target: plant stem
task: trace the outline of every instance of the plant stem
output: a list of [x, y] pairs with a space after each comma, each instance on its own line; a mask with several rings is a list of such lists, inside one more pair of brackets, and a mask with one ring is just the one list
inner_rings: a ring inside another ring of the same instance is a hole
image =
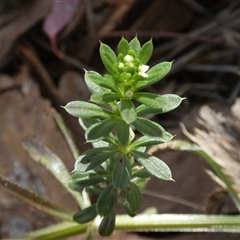
[[[150, 215], [144, 214], [138, 215], [132, 218], [127, 215], [117, 215], [116, 220], [116, 230], [123, 230], [129, 232], [140, 232], [144, 231], [165, 232], [223, 232], [240, 233], [240, 216], [213, 215], [195, 214], [152, 214]], [[101, 220], [98, 216], [94, 221], [87, 224], [80, 224], [73, 222], [64, 222], [56, 225], [32, 232], [22, 237], [22, 239], [50, 239], [48, 240], [58, 239], [75, 235], [79, 234], [86, 233], [89, 227], [96, 231], [97, 231], [99, 225]]]
[[121, 215], [117, 216], [116, 221], [116, 229], [120, 230], [131, 231], [152, 231], [183, 232], [240, 232], [240, 216], [211, 215], [197, 214], [153, 214], [151, 215], [137, 215], [136, 217], [132, 218], [127, 215]]
[[80, 154], [76, 145], [69, 130], [65, 124], [63, 119], [61, 115], [59, 113], [55, 112], [54, 117], [57, 124], [63, 134], [68, 145], [71, 151], [74, 158], [75, 159], [77, 159], [78, 158]]

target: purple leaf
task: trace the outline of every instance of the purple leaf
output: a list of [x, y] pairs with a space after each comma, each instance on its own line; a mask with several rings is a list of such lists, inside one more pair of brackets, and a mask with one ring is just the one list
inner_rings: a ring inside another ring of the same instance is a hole
[[43, 30], [45, 33], [49, 38], [53, 52], [60, 58], [63, 58], [63, 53], [58, 50], [56, 38], [59, 33], [69, 22], [72, 18], [77, 9], [80, 2], [80, 0], [68, 0], [64, 1], [60, 0], [54, 0], [53, 5], [51, 12], [47, 15], [43, 24]]

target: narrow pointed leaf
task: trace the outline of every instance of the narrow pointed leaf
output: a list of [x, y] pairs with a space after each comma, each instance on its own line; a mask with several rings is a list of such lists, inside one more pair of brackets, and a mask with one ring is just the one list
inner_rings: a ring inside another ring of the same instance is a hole
[[149, 41], [144, 44], [139, 52], [138, 57], [140, 61], [142, 64], [146, 64], [148, 62], [152, 55], [153, 49], [153, 47], [152, 40]]
[[148, 76], [146, 80], [145, 81], [141, 81], [137, 82], [135, 86], [134, 85], [134, 90], [136, 91], [151, 85], [157, 82], [163, 78], [163, 77], [167, 75], [167, 74], [171, 69], [172, 62], [163, 62], [159, 64], [158, 64], [153, 67], [147, 72]]
[[129, 183], [131, 178], [131, 167], [128, 159], [127, 156], [120, 156], [114, 160], [114, 164], [112, 176], [113, 186], [120, 191], [121, 190], [125, 189], [126, 187]]
[[94, 204], [86, 208], [81, 210], [78, 212], [73, 216], [73, 220], [77, 222], [83, 224], [81, 223], [86, 223], [93, 220], [97, 215], [96, 204]]
[[100, 236], [105, 237], [110, 236], [113, 232], [115, 228], [115, 220], [116, 222], [115, 212], [111, 213], [110, 215], [103, 218], [100, 224], [98, 231], [100, 235]]
[[103, 154], [107, 153], [107, 154], [112, 152], [116, 152], [116, 149], [111, 147], [101, 147], [97, 148], [93, 148], [88, 150], [83, 153], [84, 157], [82, 158], [81, 162], [85, 164], [86, 163], [90, 163], [94, 161], [94, 159], [98, 158]]
[[119, 142], [122, 146], [126, 146], [129, 142], [129, 128], [128, 124], [125, 124], [127, 123], [123, 121], [119, 121], [117, 124], [115, 129], [116, 129], [117, 138]]
[[93, 176], [89, 175], [89, 177], [78, 181], [74, 183], [74, 186], [78, 188], [79, 189], [84, 188], [98, 184], [104, 181], [105, 179], [102, 177], [97, 176]]
[[93, 125], [89, 128], [87, 130], [85, 134], [87, 141], [97, 141], [104, 138], [105, 137], [109, 135], [109, 134], [117, 123], [118, 122], [112, 119], [106, 119], [104, 120], [99, 122]]
[[119, 43], [118, 46], [118, 53], [122, 53], [124, 57], [126, 55], [127, 55], [129, 48], [129, 44], [127, 40], [123, 37], [122, 38]]
[[183, 98], [180, 97], [176, 95], [172, 94], [161, 95], [150, 93], [144, 92], [146, 93], [142, 92], [141, 93], [137, 93], [134, 95], [134, 99], [150, 108], [159, 109], [162, 111], [160, 112], [168, 112], [178, 107], [181, 103], [183, 99]]
[[98, 118], [109, 118], [111, 114], [111, 112], [95, 104], [82, 101], [73, 101], [69, 103], [64, 107], [67, 112], [72, 115], [76, 117], [85, 119]]
[[114, 187], [112, 183], [111, 183], [102, 191], [98, 198], [97, 203], [97, 211], [100, 216], [108, 216], [113, 212], [115, 212], [116, 204], [117, 204], [118, 192]]
[[116, 153], [116, 152], [115, 148], [114, 150], [104, 151], [98, 154], [93, 157], [90, 158], [91, 162], [90, 161], [86, 163], [81, 163], [82, 159], [87, 159], [87, 155], [83, 154], [78, 158], [75, 164], [75, 168], [74, 171], [78, 171], [83, 172], [88, 171], [93, 169], [101, 164]]
[[101, 87], [95, 83], [86, 78], [84, 79], [87, 87], [92, 94], [97, 93], [103, 93], [108, 92], [111, 90]]
[[134, 183], [130, 182], [130, 183], [126, 190], [126, 195], [127, 201], [130, 211], [137, 214], [138, 211], [141, 205], [141, 194], [138, 188]]
[[120, 200], [119, 203], [127, 214], [131, 217], [133, 217], [137, 215], [137, 213], [132, 211], [129, 206], [128, 202], [125, 200]]
[[158, 144], [167, 142], [171, 140], [172, 140], [173, 136], [170, 133], [166, 132], [165, 131], [164, 138], [162, 137], [155, 137], [143, 136], [135, 141], [135, 142], [132, 143], [131, 146], [132, 149], [141, 147], [142, 146], [149, 146]]
[[169, 138], [169, 133], [166, 132], [165, 129], [158, 124], [150, 120], [144, 118], [138, 117], [137, 120], [132, 123], [136, 128], [138, 131], [144, 135], [155, 137], [168, 138]]
[[110, 90], [115, 91], [117, 90], [117, 88], [114, 83], [114, 82], [109, 79], [110, 78], [105, 78], [101, 76], [101, 75], [96, 72], [92, 71], [86, 71], [85, 74], [85, 79], [87, 79], [93, 82], [99, 86], [102, 87], [106, 88]]
[[156, 157], [143, 152], [135, 151], [131, 151], [131, 155], [144, 167], [153, 175], [161, 179], [166, 180], [173, 180], [172, 177], [171, 172], [168, 166], [163, 161]]
[[123, 99], [121, 102], [121, 116], [124, 121], [128, 124], [129, 124], [135, 121], [137, 117], [136, 110], [134, 105], [131, 100]]
[[111, 92], [102, 92], [100, 93], [96, 93], [92, 94], [90, 101], [100, 104], [109, 103], [113, 101], [115, 101], [121, 98], [121, 96], [122, 95]]
[[134, 39], [130, 41], [129, 46], [129, 48], [134, 50], [136, 53], [138, 57], [138, 55], [139, 51], [140, 53], [141, 47], [139, 40], [138, 40], [136, 36]]
[[118, 60], [114, 52], [110, 47], [105, 44], [101, 43], [100, 48], [100, 55], [103, 63], [105, 67], [106, 67], [110, 74], [117, 75], [119, 74], [118, 70], [117, 65]]

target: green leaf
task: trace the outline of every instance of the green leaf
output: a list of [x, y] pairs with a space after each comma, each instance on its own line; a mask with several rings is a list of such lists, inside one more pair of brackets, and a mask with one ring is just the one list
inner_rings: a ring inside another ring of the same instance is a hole
[[126, 146], [129, 142], [129, 126], [125, 123], [127, 122], [122, 121], [118, 121], [118, 122], [115, 128], [116, 132], [117, 138], [119, 142], [122, 146]]
[[135, 121], [137, 117], [137, 116], [136, 112], [135, 107], [132, 101], [127, 99], [123, 99], [122, 101], [121, 99], [121, 116], [124, 121], [128, 124], [129, 124]]
[[132, 217], [136, 216], [138, 214], [136, 212], [132, 212], [127, 201], [122, 199], [119, 199], [119, 203], [127, 214]]
[[[104, 148], [95, 148], [99, 150], [95, 153], [95, 156], [91, 151], [91, 155], [89, 152], [89, 155], [85, 152], [77, 159], [75, 163], [75, 167], [74, 171], [78, 171], [83, 172], [88, 171], [93, 169], [101, 164], [116, 153], [116, 150], [112, 148], [106, 148], [102, 147]], [[82, 163], [83, 158], [85, 163]], [[93, 150], [92, 148], [91, 150]]]
[[101, 93], [110, 92], [110, 90], [105, 88], [101, 87], [93, 82], [86, 78], [84, 79], [87, 87], [92, 94], [97, 93]]
[[138, 57], [138, 55], [139, 51], [140, 53], [141, 47], [139, 40], [138, 40], [136, 36], [134, 39], [129, 42], [129, 48], [134, 50], [136, 53]]
[[173, 180], [172, 177], [171, 172], [168, 166], [163, 161], [156, 157], [143, 152], [135, 151], [131, 151], [131, 155], [144, 167], [153, 175], [161, 179], [166, 180]]
[[120, 94], [112, 93], [105, 93], [102, 97], [104, 103], [107, 103], [118, 100], [122, 97], [121, 96]]
[[76, 181], [75, 180], [73, 184], [74, 188], [75, 189], [81, 189], [91, 186], [98, 184], [104, 181], [106, 179], [103, 177], [89, 175], [83, 179]]
[[127, 201], [130, 211], [137, 214], [138, 211], [141, 205], [141, 194], [138, 188], [134, 183], [130, 182], [129, 185], [126, 190], [126, 197]]
[[85, 137], [87, 140], [88, 141], [96, 141], [100, 140], [109, 135], [109, 134], [117, 123], [119, 123], [115, 120], [111, 119], [106, 119], [104, 120], [99, 122], [93, 125], [87, 129], [85, 133]]
[[97, 215], [96, 204], [94, 204], [86, 208], [81, 210], [78, 212], [73, 216], [73, 220], [77, 222], [83, 224], [81, 223], [86, 223], [93, 220]]
[[102, 154], [109, 153], [110, 155], [110, 152], [116, 152], [116, 149], [111, 147], [101, 147], [97, 148], [93, 148], [88, 150], [83, 153], [84, 157], [81, 159], [81, 163], [85, 163], [84, 164], [93, 162], [95, 158], [99, 158], [101, 155]]
[[80, 125], [83, 129], [85, 131], [90, 127], [95, 124], [101, 121], [97, 119], [83, 119], [79, 118], [79, 123]]
[[167, 75], [167, 74], [171, 69], [172, 62], [163, 62], [158, 64], [153, 67], [147, 72], [148, 76], [144, 81], [138, 81], [134, 87], [134, 91], [137, 91], [148, 86], [152, 85], [160, 80], [165, 76]]
[[113, 232], [115, 228], [115, 221], [116, 217], [115, 216], [115, 212], [111, 213], [110, 215], [103, 218], [100, 224], [98, 231], [100, 235], [101, 236], [103, 237], [110, 236]]
[[124, 57], [126, 55], [127, 55], [129, 48], [129, 44], [127, 40], [123, 37], [122, 38], [119, 43], [118, 46], [118, 53], [122, 53]]
[[161, 95], [150, 93], [144, 92], [140, 92], [142, 93], [137, 93], [134, 95], [134, 99], [150, 108], [159, 109], [160, 109], [161, 113], [166, 112], [168, 112], [178, 107], [181, 103], [183, 99], [183, 98], [180, 97], [176, 95], [172, 94]]
[[86, 119], [97, 118], [108, 118], [111, 116], [111, 112], [108, 110], [102, 107], [95, 105], [97, 104], [90, 103], [83, 101], [73, 101], [69, 103], [64, 107], [67, 112], [73, 116], [80, 118]]
[[106, 88], [110, 90], [115, 91], [117, 90], [117, 88], [114, 83], [114, 82], [109, 79], [110, 78], [105, 78], [101, 76], [101, 75], [94, 71], [85, 71], [85, 79], [87, 79], [93, 82], [99, 86], [102, 87]]
[[131, 148], [134, 149], [138, 148], [142, 146], [149, 146], [158, 144], [167, 142], [171, 140], [172, 140], [173, 136], [170, 133], [166, 132], [165, 131], [164, 138], [162, 137], [155, 137], [143, 136], [135, 141], [131, 144]]
[[141, 49], [138, 55], [138, 57], [140, 61], [141, 64], [146, 64], [148, 62], [152, 55], [153, 49], [153, 47], [152, 40], [150, 40], [144, 44]]
[[125, 189], [128, 184], [129, 184], [131, 177], [131, 167], [128, 160], [127, 156], [123, 155], [125, 156], [120, 156], [114, 159], [114, 165], [113, 169], [112, 178], [113, 186], [120, 191], [121, 190]]
[[61, 159], [49, 149], [36, 140], [36, 139], [30, 137], [25, 139], [22, 143], [23, 147], [28, 153], [33, 160], [44, 167], [53, 175], [55, 179], [57, 179], [81, 206], [83, 205], [83, 200], [80, 194], [71, 190], [68, 185], [68, 182], [71, 177], [71, 175]]
[[97, 211], [100, 216], [108, 216], [113, 212], [115, 212], [116, 204], [117, 204], [118, 192], [114, 187], [112, 183], [111, 183], [102, 191], [97, 200]]
[[150, 120], [143, 118], [139, 117], [132, 123], [141, 134], [146, 135], [152, 137], [169, 138], [169, 133], [167, 133], [163, 127], [156, 123]]
[[106, 67], [110, 74], [116, 75], [120, 75], [119, 74], [117, 66], [118, 60], [114, 52], [108, 45], [101, 43], [100, 48], [100, 55], [103, 63], [105, 67]]

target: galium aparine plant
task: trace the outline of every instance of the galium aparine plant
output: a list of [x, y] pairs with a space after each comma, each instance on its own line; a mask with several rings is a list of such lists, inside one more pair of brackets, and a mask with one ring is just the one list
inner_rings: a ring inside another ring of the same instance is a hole
[[[81, 126], [84, 130], [86, 141], [92, 143], [93, 148], [82, 153], [76, 161], [70, 185], [75, 191], [84, 191], [98, 195], [97, 202], [73, 215], [75, 222], [85, 223], [94, 219], [98, 214], [101, 218], [99, 229], [100, 236], [109, 236], [113, 231], [115, 226], [116, 208], [117, 204], [121, 205], [128, 215], [133, 217], [137, 214], [141, 204], [141, 190], [146, 187], [148, 180], [153, 176], [165, 180], [172, 180], [171, 172], [168, 166], [160, 159], [145, 152], [148, 146], [168, 142], [174, 137], [160, 125], [144, 117], [147, 114], [162, 114], [170, 111], [179, 106], [183, 98], [173, 94], [160, 95], [147, 92], [143, 89], [161, 80], [171, 69], [172, 62], [162, 62], [150, 68], [147, 64], [152, 54], [153, 45], [151, 40], [141, 46], [136, 36], [130, 43], [125, 38], [121, 39], [118, 45], [118, 55], [106, 44], [100, 43], [100, 54], [102, 61], [108, 72], [103, 76], [93, 71], [85, 71], [85, 82], [92, 95], [89, 102], [81, 101], [74, 101], [69, 103], [64, 107], [68, 113], [78, 118]], [[143, 136], [136, 138], [133, 129]]]

